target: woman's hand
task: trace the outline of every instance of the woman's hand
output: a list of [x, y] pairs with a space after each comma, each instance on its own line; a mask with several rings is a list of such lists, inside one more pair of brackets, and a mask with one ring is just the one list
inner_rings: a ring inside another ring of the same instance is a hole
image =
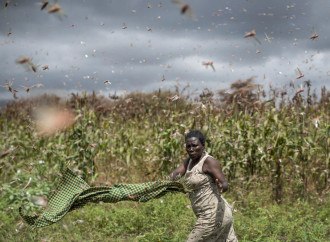
[[220, 183], [218, 179], [215, 180], [215, 181], [219, 189], [219, 191], [220, 195], [221, 195], [223, 191], [223, 187], [221, 181]]

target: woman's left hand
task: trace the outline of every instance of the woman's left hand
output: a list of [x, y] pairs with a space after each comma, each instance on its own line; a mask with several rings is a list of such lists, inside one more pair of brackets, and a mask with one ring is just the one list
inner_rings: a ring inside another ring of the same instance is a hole
[[222, 194], [223, 190], [222, 182], [221, 184], [217, 178], [215, 181], [219, 189], [220, 196]]

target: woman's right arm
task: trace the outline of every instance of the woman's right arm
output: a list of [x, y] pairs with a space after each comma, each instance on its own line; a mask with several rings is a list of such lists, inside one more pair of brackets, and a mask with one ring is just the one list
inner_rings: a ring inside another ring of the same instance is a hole
[[189, 162], [189, 158], [187, 158], [182, 164], [171, 173], [170, 174], [168, 177], [169, 177], [169, 180], [174, 181], [180, 177], [184, 176], [186, 172], [187, 167]]

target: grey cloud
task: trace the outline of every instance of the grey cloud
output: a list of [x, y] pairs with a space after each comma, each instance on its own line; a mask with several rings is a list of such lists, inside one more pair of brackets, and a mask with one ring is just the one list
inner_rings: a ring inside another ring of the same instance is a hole
[[[41, 11], [38, 1], [21, 1], [17, 7], [11, 6], [0, 11], [0, 50], [3, 61], [0, 62], [0, 84], [13, 79], [15, 87], [32, 85], [39, 82], [44, 84], [43, 88], [31, 90], [30, 96], [44, 91], [68, 94], [72, 91], [95, 90], [104, 93], [138, 90], [145, 91], [172, 87], [177, 83], [189, 83], [194, 88], [226, 88], [233, 81], [255, 76], [256, 80], [266, 85], [272, 83], [280, 86], [291, 81], [300, 82], [295, 80], [295, 70], [298, 66], [304, 72], [306, 79], [311, 79], [314, 86], [329, 85], [329, 16], [326, 10], [330, 6], [330, 2], [324, 0], [306, 1], [272, 1], [268, 0], [250, 1], [233, 0], [221, 1], [189, 1], [197, 19], [193, 21], [186, 16], [180, 15], [179, 8], [168, 1], [162, 2], [162, 8], [158, 8], [159, 1], [81, 1], [59, 1], [68, 16], [60, 18]], [[40, 66], [38, 70], [39, 76], [32, 72], [28, 72], [14, 61], [21, 56], [27, 56]], [[251, 38], [244, 38], [244, 34], [252, 29], [256, 30], [262, 46]], [[213, 61], [216, 68], [216, 73], [201, 64], [205, 61]], [[4, 87], [0, 91], [1, 98], [11, 98], [11, 94]], [[320, 37], [313, 41], [309, 39], [314, 27]], [[273, 39], [271, 43], [265, 42], [265, 32]], [[49, 65], [49, 70], [41, 70], [42, 65]], [[110, 80], [112, 85], [105, 85], [104, 80]], [[20, 89], [19, 96], [27, 95]], [[12, 34], [7, 36], [8, 29], [12, 29]], [[164, 82], [160, 81], [163, 75], [167, 78]], [[123, 22], [127, 25], [127, 29], [122, 29]], [[147, 8], [148, 2], [152, 3], [152, 8]], [[152, 31], [148, 31], [148, 27], [152, 27]]]

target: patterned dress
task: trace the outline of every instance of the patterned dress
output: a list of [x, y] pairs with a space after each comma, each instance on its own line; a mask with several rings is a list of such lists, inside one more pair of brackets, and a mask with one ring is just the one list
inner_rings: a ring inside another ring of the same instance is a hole
[[221, 242], [232, 241], [238, 241], [235, 234], [233, 226], [233, 221], [232, 208], [224, 198], [220, 194], [213, 178], [207, 174], [203, 173], [202, 170], [203, 165], [206, 159], [209, 155], [206, 153], [197, 164], [190, 170], [191, 159], [189, 162], [185, 176], [188, 183], [191, 187], [192, 191], [189, 195], [193, 210], [197, 218], [196, 223], [187, 240], [189, 242], [201, 241], [206, 242], [217, 241]]

